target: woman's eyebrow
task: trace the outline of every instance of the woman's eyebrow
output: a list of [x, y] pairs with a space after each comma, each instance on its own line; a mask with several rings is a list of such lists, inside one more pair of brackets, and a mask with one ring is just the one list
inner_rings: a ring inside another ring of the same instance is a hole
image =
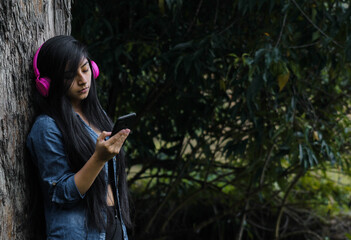
[[88, 65], [88, 61], [87, 61], [80, 67], [84, 67], [87, 63]]

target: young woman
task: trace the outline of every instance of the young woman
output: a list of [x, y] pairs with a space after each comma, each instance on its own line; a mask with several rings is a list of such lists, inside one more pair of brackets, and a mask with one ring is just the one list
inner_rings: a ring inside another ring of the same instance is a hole
[[39, 114], [34, 123], [27, 139], [27, 146], [38, 170], [44, 206], [47, 239], [102, 239], [128, 239], [126, 228], [131, 226], [125, 169], [124, 156], [122, 146], [130, 131], [129, 129], [122, 130], [111, 137], [112, 122], [105, 113], [99, 103], [96, 92], [95, 79], [99, 73], [98, 67], [89, 57], [86, 48], [71, 36], [56, 36], [45, 42], [38, 50], [33, 59], [33, 64], [38, 92], [37, 105]]

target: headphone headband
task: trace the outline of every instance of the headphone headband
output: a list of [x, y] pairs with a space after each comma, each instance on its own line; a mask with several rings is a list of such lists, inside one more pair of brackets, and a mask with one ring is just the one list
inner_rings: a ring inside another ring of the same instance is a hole
[[36, 78], [39, 78], [40, 74], [40, 73], [37, 67], [37, 61], [39, 53], [40, 50], [43, 45], [43, 43], [38, 49], [35, 54], [33, 60], [33, 67]]

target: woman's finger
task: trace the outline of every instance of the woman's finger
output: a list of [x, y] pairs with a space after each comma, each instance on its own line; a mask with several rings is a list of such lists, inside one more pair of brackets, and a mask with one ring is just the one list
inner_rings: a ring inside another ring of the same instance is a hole
[[128, 136], [130, 132], [130, 130], [128, 129], [124, 129], [120, 131], [108, 140], [108, 144], [110, 145], [114, 145], [118, 143], [118, 142], [123, 144], [123, 143]]
[[111, 132], [108, 132], [104, 131], [98, 136], [97, 141], [99, 142], [104, 141], [106, 137], [110, 136], [111, 134]]
[[121, 135], [119, 139], [112, 145], [119, 151], [119, 150], [122, 146], [128, 136], [128, 134], [124, 134], [122, 135]]

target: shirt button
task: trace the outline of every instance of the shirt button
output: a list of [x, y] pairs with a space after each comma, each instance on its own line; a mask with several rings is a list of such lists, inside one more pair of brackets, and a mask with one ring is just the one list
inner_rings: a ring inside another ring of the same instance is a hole
[[52, 186], [56, 186], [56, 182], [54, 182], [53, 181]]

